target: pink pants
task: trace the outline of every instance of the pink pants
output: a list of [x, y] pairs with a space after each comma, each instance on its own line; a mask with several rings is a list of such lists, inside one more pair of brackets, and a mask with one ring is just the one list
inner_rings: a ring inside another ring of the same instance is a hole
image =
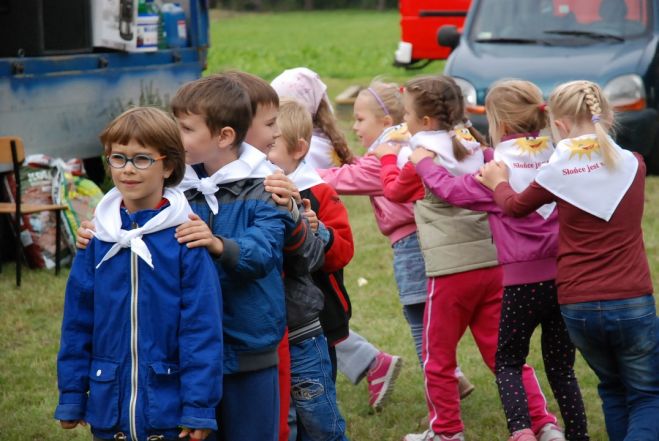
[[[460, 414], [460, 401], [455, 371], [457, 364], [456, 353], [458, 342], [469, 327], [483, 359], [487, 366], [494, 372], [502, 294], [502, 271], [500, 267], [492, 267], [443, 276], [428, 278], [428, 299], [426, 305], [424, 320], [423, 351], [426, 398], [428, 403], [430, 427], [435, 434], [452, 434], [463, 431], [464, 427]], [[536, 433], [544, 424], [557, 422], [556, 417], [547, 411], [547, 404], [532, 368], [525, 364], [523, 371], [523, 382], [527, 395], [532, 428]]]

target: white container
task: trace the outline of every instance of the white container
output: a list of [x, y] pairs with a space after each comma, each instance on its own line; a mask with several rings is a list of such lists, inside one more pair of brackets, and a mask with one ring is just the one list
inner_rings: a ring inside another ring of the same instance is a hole
[[158, 31], [159, 19], [158, 15], [138, 15], [136, 22], [136, 38], [134, 51], [142, 52], [155, 51], [158, 49]]
[[395, 52], [395, 61], [401, 64], [410, 64], [412, 59], [412, 44], [408, 42], [400, 41], [398, 48]]

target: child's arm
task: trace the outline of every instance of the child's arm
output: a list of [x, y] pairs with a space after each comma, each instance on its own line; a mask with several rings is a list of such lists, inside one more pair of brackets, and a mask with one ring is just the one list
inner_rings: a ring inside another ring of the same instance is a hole
[[87, 250], [79, 250], [75, 257], [66, 287], [60, 342], [60, 348], [57, 359], [58, 384], [59, 392], [59, 403], [55, 411], [54, 417], [61, 421], [62, 428], [72, 428], [83, 421], [89, 387], [89, 373], [91, 361], [92, 345], [94, 295], [94, 241], [92, 241]]
[[222, 303], [220, 287], [216, 269], [206, 250], [202, 248], [183, 249], [181, 253], [182, 278], [181, 282], [182, 292], [178, 339], [179, 348], [180, 389], [182, 397], [182, 411], [179, 425], [189, 429], [184, 429], [182, 433], [189, 433], [195, 438], [203, 440], [208, 434], [206, 429], [217, 429], [215, 410], [222, 396], [222, 365], [223, 361], [222, 320]]
[[384, 156], [380, 160], [382, 165], [380, 174], [381, 184], [383, 188], [385, 197], [392, 201], [401, 203], [412, 202], [424, 198], [424, 189], [420, 178], [417, 174], [413, 164], [409, 162], [406, 163], [402, 170], [398, 168], [396, 155], [389, 154]]
[[488, 212], [501, 211], [494, 201], [493, 192], [481, 184], [475, 179], [474, 175], [468, 174], [459, 176], [455, 176], [450, 173], [443, 167], [437, 164], [430, 158], [425, 158], [416, 165], [416, 171], [419, 175], [428, 189], [436, 196], [452, 205], [472, 210]]
[[494, 200], [506, 215], [514, 217], [523, 217], [533, 212], [543, 205], [555, 201], [555, 196], [534, 181], [521, 193], [516, 193], [512, 188], [508, 182], [508, 170], [505, 164], [500, 162], [492, 161], [482, 167], [480, 173], [475, 178], [485, 186], [494, 191]]
[[348, 212], [335, 191], [328, 184], [321, 184], [312, 188], [312, 192], [317, 199], [319, 204], [318, 217], [329, 233], [329, 238], [324, 248], [325, 252], [325, 260], [322, 270], [329, 273], [338, 271], [347, 265], [354, 255], [354, 245], [352, 233], [348, 218]]
[[335, 189], [338, 194], [345, 195], [356, 195], [383, 196], [383, 190], [379, 179], [380, 171], [380, 165], [379, 160], [374, 156], [368, 155], [361, 158], [356, 158], [355, 162], [338, 167], [327, 169], [321, 169], [317, 170], [320, 175], [326, 183]]

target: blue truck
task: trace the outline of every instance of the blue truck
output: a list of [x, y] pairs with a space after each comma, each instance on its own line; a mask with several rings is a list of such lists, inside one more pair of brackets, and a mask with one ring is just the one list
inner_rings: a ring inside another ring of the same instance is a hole
[[[91, 43], [93, 2], [115, 2], [120, 5], [121, 38], [140, 38], [135, 27], [125, 26], [136, 17], [138, 0], [80, 0], [74, 10], [71, 5], [77, 1], [51, 2], [44, 0], [0, 0], [0, 39], [5, 38], [4, 46], [0, 42], [0, 136], [19, 135], [24, 141], [26, 154], [42, 153], [55, 158], [82, 158], [91, 176], [104, 173], [100, 158], [103, 149], [97, 137], [101, 130], [112, 118], [132, 105], [153, 105], [167, 107], [176, 90], [184, 83], [200, 77], [205, 68], [209, 39], [209, 17], [208, 0], [184, 0], [180, 2], [186, 18], [181, 20], [187, 43], [178, 47], [153, 47], [149, 52], [131, 52], [124, 50], [94, 47]], [[68, 23], [76, 28], [68, 40], [61, 22], [76, 16], [77, 13], [85, 23]], [[23, 34], [36, 35], [39, 41], [19, 41]], [[79, 43], [80, 35], [85, 29], [90, 36], [84, 44]], [[70, 11], [48, 10], [54, 6], [60, 8], [70, 7]], [[12, 26], [19, 29], [12, 35], [6, 35]], [[24, 10], [31, 5], [34, 11]]]

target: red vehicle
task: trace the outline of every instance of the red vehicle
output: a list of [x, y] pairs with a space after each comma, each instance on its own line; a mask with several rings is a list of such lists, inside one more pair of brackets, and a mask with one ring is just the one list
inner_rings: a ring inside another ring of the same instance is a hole
[[395, 54], [395, 65], [409, 67], [415, 66], [422, 61], [424, 65], [433, 60], [447, 59], [452, 49], [439, 46], [437, 42], [437, 31], [443, 25], [453, 25], [461, 30], [472, 0], [400, 0], [399, 5], [401, 32], [401, 40]]

